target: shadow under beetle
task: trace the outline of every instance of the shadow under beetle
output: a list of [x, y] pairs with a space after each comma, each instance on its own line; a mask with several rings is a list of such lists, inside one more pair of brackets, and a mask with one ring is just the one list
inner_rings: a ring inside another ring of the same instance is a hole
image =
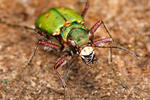
[[[62, 83], [62, 85], [65, 89], [65, 84], [64, 79], [61, 78], [61, 76], [57, 70], [67, 59], [75, 55], [76, 55], [80, 56], [87, 66], [91, 63], [94, 63], [94, 61], [97, 61], [96, 54], [95, 56], [94, 49], [95, 47], [102, 48], [109, 48], [111, 54], [112, 47], [113, 48], [114, 48], [122, 50], [132, 55], [136, 58], [138, 57], [133, 53], [124, 48], [116, 46], [104, 46], [105, 43], [113, 43], [114, 41], [112, 38], [112, 37], [108, 30], [103, 21], [100, 20], [94, 25], [89, 29], [84, 25], [84, 17], [87, 11], [89, 6], [89, 2], [87, 1], [84, 9], [81, 14], [81, 15], [69, 8], [52, 8], [48, 10], [42, 14], [38, 17], [35, 23], [35, 27], [34, 29], [26, 26], [13, 25], [9, 24], [8, 25], [12, 26], [21, 27], [32, 30], [36, 31], [37, 33], [46, 38], [46, 40], [39, 40], [32, 54], [26, 64], [25, 67], [30, 63], [37, 50], [38, 46], [38, 45], [42, 45], [47, 46], [51, 48], [66, 52], [63, 56], [59, 58], [54, 67], [54, 69]], [[94, 33], [97, 29], [97, 28], [101, 26], [102, 24], [109, 36], [109, 38], [102, 39], [94, 41]], [[49, 37], [53, 37], [57, 39], [60, 43], [62, 45], [59, 45], [53, 41], [50, 42], [50, 41]], [[1, 23], [3, 23], [8, 24], [6, 23], [1, 21]], [[111, 59], [112, 54], [111, 56], [110, 54], [110, 59]]]

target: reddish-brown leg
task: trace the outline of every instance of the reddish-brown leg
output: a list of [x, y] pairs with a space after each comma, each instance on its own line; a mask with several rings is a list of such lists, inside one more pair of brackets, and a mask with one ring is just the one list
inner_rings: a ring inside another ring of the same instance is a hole
[[[112, 42], [112, 38], [108, 38], [104, 39], [98, 40], [93, 43], [95, 47], [96, 46], [103, 46], [105, 43]], [[109, 48], [109, 56], [108, 57], [109, 63], [112, 62], [112, 48]]]
[[63, 88], [65, 88], [66, 85], [63, 79], [62, 79], [60, 74], [57, 69], [62, 65], [67, 58], [68, 57], [70, 56], [66, 55], [63, 55], [63, 56], [59, 58], [59, 59], [56, 63], [54, 67], [54, 69], [56, 72], [58, 76], [62, 83]]
[[[69, 55], [64, 55], [60, 58], [59, 59], [56, 63], [54, 67], [54, 69], [56, 72], [58, 76], [62, 83], [63, 88], [65, 88], [65, 83], [63, 79], [62, 80], [61, 76], [57, 70], [57, 68], [59, 68], [67, 58], [68, 56]], [[61, 48], [60, 46], [54, 43], [49, 42], [45, 41], [40, 41], [39, 44], [42, 45], [48, 46], [52, 48], [54, 48], [58, 50]]]
[[88, 0], [87, 0], [86, 5], [84, 9], [81, 14], [82, 17], [84, 18], [86, 14], [89, 7], [89, 3]]
[[52, 48], [59, 49], [61, 47], [56, 44], [49, 42], [42, 41], [38, 41], [34, 49], [34, 50], [31, 55], [29, 59], [25, 65], [24, 68], [28, 66], [32, 60], [35, 55], [36, 51], [37, 51], [38, 45], [44, 45], [48, 46]]
[[112, 42], [112, 38], [107, 38], [99, 40], [98, 40], [93, 43], [94, 45], [94, 46], [98, 47], [99, 46], [103, 46], [104, 44], [105, 43]]
[[39, 45], [45, 45], [51, 47], [51, 48], [60, 49], [60, 45], [59, 47], [57, 44], [49, 42], [42, 41], [38, 41], [30, 57], [26, 63], [21, 71], [17, 74], [15, 78], [7, 80], [10, 81], [12, 81], [17, 80], [21, 73], [23, 73], [23, 72], [31, 62], [36, 53], [37, 50]]
[[[93, 43], [95, 47], [96, 45], [98, 47], [99, 46], [103, 46], [105, 43], [112, 42], [112, 38], [108, 38], [104, 39], [98, 40]], [[109, 63], [112, 62], [112, 48], [109, 48], [109, 56], [108, 57]]]
[[39, 41], [40, 46], [41, 45], [44, 45], [55, 49], [60, 50], [62, 48], [60, 46], [55, 43], [44, 41]]
[[[107, 33], [112, 40], [111, 42], [113, 42], [114, 41], [111, 35], [108, 30], [103, 21], [99, 20], [95, 25], [94, 24], [90, 30], [89, 36], [89, 40], [93, 43], [94, 37], [94, 33], [97, 29], [98, 28], [102, 25], [103, 25]], [[112, 62], [112, 48], [109, 48], [109, 62]]]
[[98, 28], [102, 25], [103, 25], [106, 31], [110, 38], [112, 38], [112, 37], [108, 30], [103, 21], [99, 20], [101, 21], [98, 21], [95, 25], [94, 24], [90, 30], [89, 37], [89, 38], [92, 42], [94, 38], [94, 33], [97, 29]]

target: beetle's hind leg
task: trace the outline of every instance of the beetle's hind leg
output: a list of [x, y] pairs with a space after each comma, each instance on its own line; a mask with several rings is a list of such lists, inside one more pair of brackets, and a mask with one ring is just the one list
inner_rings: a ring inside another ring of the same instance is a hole
[[0, 23], [3, 24], [8, 25], [6, 26], [17, 28], [21, 28], [31, 30], [35, 31], [35, 28], [30, 27], [22, 25], [15, 24], [11, 24], [7, 22], [2, 20], [3, 19], [0, 19]]
[[22, 70], [19, 72], [18, 73], [15, 78], [7, 79], [2, 80], [2, 82], [9, 82], [14, 81], [18, 79], [19, 79], [20, 76], [31, 62], [36, 53], [37, 50], [39, 45], [39, 41], [38, 41], [34, 48], [33, 52], [32, 53], [27, 61], [24, 66]]

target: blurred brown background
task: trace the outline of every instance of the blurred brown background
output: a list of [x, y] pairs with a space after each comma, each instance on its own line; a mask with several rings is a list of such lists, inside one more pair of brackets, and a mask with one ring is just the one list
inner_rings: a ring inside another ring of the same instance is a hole
[[[86, 26], [89, 28], [97, 21], [101, 19], [103, 20], [113, 36], [114, 40], [118, 42], [139, 56], [139, 60], [137, 60], [133, 57], [121, 51], [113, 49], [113, 61], [110, 66], [107, 59], [108, 51], [107, 49], [97, 49], [96, 52], [99, 59], [97, 65], [93, 69], [89, 69], [82, 61], [74, 61], [68, 77], [66, 81], [67, 87], [65, 95], [60, 82], [56, 74], [53, 69], [55, 62], [58, 58], [60, 56], [59, 53], [49, 53], [45, 52], [42, 48], [39, 49], [30, 66], [27, 67], [21, 75], [21, 78], [15, 81], [11, 82], [1, 82], [0, 85], [0, 100], [60, 100], [64, 99], [64, 94], [67, 100], [135, 100], [150, 100], [150, 0], [89, 0], [90, 6], [85, 19]], [[23, 70], [23, 66], [28, 59], [33, 50], [35, 44], [37, 40], [36, 35], [34, 32], [28, 30], [11, 27], [9, 27], [3, 24], [0, 24], [0, 81], [4, 79], [10, 79], [15, 77], [19, 71]], [[83, 9], [85, 5], [84, 2], [87, 0], [19, 0], [0, 0], [0, 19], [9, 23], [13, 24], [26, 25], [34, 28], [34, 23], [36, 18], [43, 12], [50, 8], [55, 7], [67, 7], [71, 8], [80, 13]], [[66, 65], [58, 70], [63, 74], [67, 70]], [[97, 30], [98, 36], [101, 36], [101, 29]]]

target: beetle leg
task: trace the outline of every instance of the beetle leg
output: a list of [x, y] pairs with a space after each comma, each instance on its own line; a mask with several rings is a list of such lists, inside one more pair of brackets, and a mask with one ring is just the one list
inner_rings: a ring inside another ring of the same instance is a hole
[[30, 30], [34, 30], [35, 32], [35, 28], [30, 27], [22, 25], [15, 24], [11, 24], [2, 20], [3, 19], [0, 19], [0, 23], [4, 24], [11, 27], [18, 28], [22, 28]]
[[[68, 64], [67, 65], [68, 69], [67, 67], [67, 71], [66, 71], [64, 76], [63, 79], [65, 81], [68, 75], [73, 63], [77, 60], [78, 55], [76, 55], [72, 54], [71, 57], [71, 58]], [[68, 66], [69, 66], [69, 67], [68, 68]]]
[[34, 49], [34, 50], [31, 55], [29, 59], [25, 65], [24, 68], [25, 68], [30, 64], [32, 60], [35, 55], [39, 45], [39, 41], [38, 41]]
[[17, 80], [21, 73], [23, 73], [23, 72], [31, 62], [33, 58], [34, 57], [39, 45], [44, 45], [48, 46], [52, 48], [58, 49], [61, 47], [56, 44], [49, 42], [42, 41], [38, 41], [35, 47], [33, 52], [32, 53], [30, 57], [26, 63], [23, 68], [19, 73], [20, 74], [17, 74], [15, 78], [9, 80], [7, 81], [12, 81]]
[[9, 81], [14, 81], [18, 79], [20, 76], [22, 72], [23, 74], [23, 72], [31, 62], [36, 53], [37, 50], [39, 45], [39, 41], [38, 41], [33, 51], [28, 60], [25, 64], [22, 70], [19, 72], [18, 73], [15, 78], [9, 79], [5, 81], [11, 82]]
[[56, 72], [58, 76], [62, 83], [63, 88], [65, 88], [66, 85], [64, 80], [62, 79], [60, 74], [57, 69], [63, 64], [66, 59], [67, 59], [68, 55], [64, 55], [60, 58], [59, 59], [56, 63], [54, 67], [54, 69]]
[[65, 81], [67, 77], [72, 66], [72, 62], [67, 69], [67, 71], [66, 71], [64, 76], [63, 79]]
[[97, 29], [98, 28], [102, 25], [103, 25], [110, 38], [112, 38], [112, 37], [110, 33], [105, 25], [103, 21], [99, 20], [101, 21], [99, 21], [94, 25], [92, 26], [91, 30], [90, 28], [89, 38], [92, 42], [94, 38], [94, 33]]
[[[89, 35], [89, 39], [93, 44], [94, 34], [95, 30], [96, 31], [99, 26], [100, 28], [100, 25], [103, 25], [107, 33], [112, 40], [111, 42], [113, 42], [114, 41], [110, 33], [102, 20], [99, 20], [95, 25], [94, 24], [90, 30]], [[112, 62], [112, 48], [109, 48], [109, 56], [108, 59], [109, 57], [109, 62]]]
[[88, 0], [87, 0], [86, 5], [84, 9], [81, 14], [82, 17], [84, 18], [87, 11], [89, 7], [89, 3]]
[[60, 46], [55, 43], [50, 42], [46, 41], [39, 41], [40, 46], [41, 45], [44, 45], [55, 49], [60, 50], [62, 48]]
[[[114, 41], [111, 39], [113, 38], [107, 38], [99, 40], [98, 40], [93, 43], [95, 46], [103, 46], [105, 42], [106, 43]], [[112, 62], [112, 48], [109, 48], [109, 52], [108, 61], [109, 63]]]
[[107, 38], [99, 40], [98, 40], [93, 43], [95, 47], [96, 46], [103, 46], [104, 44], [105, 43], [112, 42], [112, 38]]

